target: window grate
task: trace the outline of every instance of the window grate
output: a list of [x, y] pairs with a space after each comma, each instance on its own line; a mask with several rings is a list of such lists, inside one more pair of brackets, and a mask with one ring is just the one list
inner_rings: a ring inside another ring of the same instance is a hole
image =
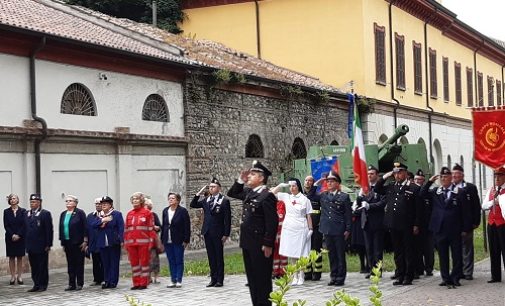
[[292, 153], [295, 159], [302, 159], [307, 157], [307, 152], [305, 146], [305, 145], [302, 139], [297, 137], [294, 141], [293, 144], [292, 149]]
[[250, 135], [246, 145], [246, 150], [245, 154], [247, 158], [262, 158], [264, 157], [264, 153], [263, 146], [261, 139], [258, 135], [254, 134]]
[[88, 88], [81, 84], [74, 83], [68, 86], [63, 95], [61, 103], [61, 107], [60, 112], [64, 114], [80, 115], [87, 116], [95, 116], [97, 115], [95, 102], [91, 93]]
[[164, 99], [160, 95], [156, 94], [151, 94], [145, 100], [142, 112], [142, 119], [148, 121], [169, 122], [169, 115], [168, 108]]

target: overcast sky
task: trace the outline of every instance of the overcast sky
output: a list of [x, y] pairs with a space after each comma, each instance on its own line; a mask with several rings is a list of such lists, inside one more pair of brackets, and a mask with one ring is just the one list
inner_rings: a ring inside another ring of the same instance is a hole
[[505, 41], [505, 0], [442, 0], [441, 3], [451, 11], [457, 14], [457, 18], [482, 33], [490, 37]]

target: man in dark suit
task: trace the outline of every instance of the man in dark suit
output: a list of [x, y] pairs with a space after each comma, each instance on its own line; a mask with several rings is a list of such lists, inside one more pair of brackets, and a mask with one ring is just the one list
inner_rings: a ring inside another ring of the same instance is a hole
[[51, 213], [41, 207], [42, 198], [41, 198], [40, 194], [32, 194], [30, 197], [30, 209], [26, 215], [26, 248], [31, 268], [31, 274], [34, 285], [28, 292], [46, 291], [47, 289], [49, 276], [48, 275], [48, 254], [53, 243], [53, 226]]
[[[431, 205], [431, 201], [422, 198], [421, 203], [423, 203], [421, 213], [422, 211], [422, 217], [418, 219], [420, 220], [419, 233], [416, 238], [416, 254], [417, 252], [416, 261], [416, 275], [423, 275], [425, 271], [427, 276], [433, 276], [434, 258], [434, 246], [433, 235], [429, 228], [429, 224], [431, 217], [432, 206]], [[420, 168], [415, 174], [414, 183], [420, 187], [424, 185], [426, 179], [424, 172]]]
[[[239, 178], [230, 189], [227, 195], [230, 197], [243, 200], [243, 207], [242, 220], [240, 228], [240, 246], [243, 252], [244, 264], [253, 306], [270, 305], [269, 295], [272, 290], [273, 250], [278, 224], [278, 217], [276, 207], [277, 200], [274, 194], [270, 192], [266, 186], [267, 180], [272, 173], [264, 166], [260, 162], [254, 161], [252, 167], [249, 171], [242, 171]], [[244, 183], [247, 183], [247, 187], [244, 187]]]
[[196, 194], [190, 204], [190, 208], [199, 208], [203, 209], [204, 215], [204, 219], [201, 233], [204, 237], [210, 268], [211, 280], [207, 287], [222, 287], [224, 278], [224, 269], [223, 246], [230, 235], [231, 227], [231, 210], [229, 200], [221, 194], [221, 183], [214, 177], [208, 186], [209, 192], [209, 196], [200, 198], [200, 196], [207, 187], [206, 185]]
[[[379, 178], [379, 173], [377, 168], [372, 165], [368, 166], [368, 177], [370, 184], [370, 192], [365, 195], [361, 191], [356, 200], [357, 206], [361, 208], [361, 225], [364, 232], [365, 244], [368, 260], [371, 267], [375, 267], [379, 261], [383, 260], [384, 236], [384, 210], [386, 203], [384, 197], [375, 192], [375, 186]], [[367, 278], [371, 277], [369, 273], [366, 277]]]
[[[419, 234], [419, 225], [420, 211], [422, 203], [419, 197], [419, 187], [407, 179], [407, 166], [399, 162], [395, 162], [393, 170], [383, 175], [377, 182], [375, 186], [375, 190], [378, 194], [385, 195], [385, 199], [386, 203], [384, 221], [385, 226], [390, 231], [393, 247], [397, 278], [392, 285], [412, 285], [412, 281], [414, 277], [415, 264], [414, 259], [414, 235]], [[385, 185], [386, 180], [394, 174], [394, 182]]]
[[472, 228], [466, 235], [462, 237], [463, 274], [463, 277], [467, 280], [473, 280], [474, 260], [474, 254], [473, 231], [475, 229], [480, 225], [481, 219], [481, 206], [480, 199], [477, 188], [475, 185], [464, 180], [464, 170], [462, 166], [456, 163], [452, 170], [452, 181], [453, 185], [451, 188], [453, 189], [457, 187], [465, 192], [465, 203], [470, 206], [470, 210], [472, 223]]
[[[440, 175], [436, 175], [430, 178], [428, 182], [423, 186], [420, 193], [421, 197], [431, 200], [432, 206], [432, 213], [429, 228], [433, 233], [439, 256], [441, 277], [443, 281], [439, 286], [448, 286], [448, 288], [454, 288], [454, 286], [460, 286], [459, 280], [462, 274], [462, 242], [461, 237], [466, 235], [472, 228], [470, 216], [470, 207], [464, 203], [465, 196], [465, 191], [458, 188], [451, 189], [452, 181], [451, 171], [446, 167], [441, 168]], [[441, 187], [429, 190], [430, 186], [440, 177]], [[449, 273], [449, 248], [450, 248], [453, 267], [451, 273]]]
[[309, 280], [318, 281], [321, 279], [322, 267], [322, 256], [321, 251], [323, 239], [323, 235], [319, 231], [321, 213], [320, 200], [320, 196], [317, 191], [317, 186], [314, 185], [314, 178], [310, 175], [305, 178], [304, 183], [304, 187], [303, 194], [311, 201], [312, 209], [311, 216], [313, 231], [311, 238], [311, 250], [315, 250], [319, 254], [317, 258], [314, 263], [309, 263], [305, 271], [305, 280]]
[[93, 272], [93, 283], [89, 286], [101, 286], [104, 279], [104, 270], [100, 254], [100, 249], [97, 245], [98, 227], [94, 227], [93, 224], [98, 220], [100, 220], [100, 213], [102, 210], [101, 198], [96, 198], [94, 202], [95, 202], [95, 210], [89, 214], [88, 213], [87, 220], [88, 242], [88, 247], [87, 252], [92, 260]]
[[350, 196], [340, 190], [341, 178], [337, 173], [332, 171], [326, 178], [327, 186], [327, 191], [321, 193], [320, 197], [321, 211], [321, 218], [319, 231], [323, 234], [326, 245], [329, 252], [328, 255], [331, 269], [329, 286], [343, 286], [346, 278], [345, 240], [347, 240], [351, 231], [351, 221], [352, 215]]

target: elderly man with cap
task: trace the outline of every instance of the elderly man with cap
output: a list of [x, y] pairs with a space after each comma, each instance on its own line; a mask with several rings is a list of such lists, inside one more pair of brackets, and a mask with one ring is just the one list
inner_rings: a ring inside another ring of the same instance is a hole
[[321, 252], [322, 245], [323, 239], [323, 235], [319, 232], [320, 218], [321, 214], [320, 201], [320, 196], [317, 191], [317, 187], [315, 184], [313, 176], [310, 175], [305, 178], [304, 182], [303, 191], [304, 195], [310, 200], [312, 208], [311, 217], [313, 232], [311, 238], [311, 250], [315, 250], [318, 254], [317, 258], [314, 263], [309, 263], [305, 271], [305, 280], [319, 281], [321, 279], [322, 267], [323, 266], [322, 261], [323, 260]]
[[[221, 193], [221, 183], [214, 177], [209, 184], [205, 186], [195, 195], [190, 204], [190, 208], [199, 208], [203, 209], [204, 217], [201, 233], [204, 236], [210, 269], [211, 280], [207, 287], [222, 287], [224, 279], [224, 269], [223, 246], [230, 235], [231, 227], [231, 210], [229, 200]], [[209, 196], [200, 198], [200, 197], [208, 186], [209, 192]]]
[[505, 167], [500, 167], [494, 171], [494, 186], [489, 189], [483, 201], [482, 210], [489, 210], [487, 230], [488, 235], [491, 269], [491, 279], [487, 283], [492, 283], [501, 282], [502, 278], [501, 260], [503, 259], [503, 263], [505, 267]]
[[90, 286], [98, 286], [102, 284], [104, 277], [104, 273], [100, 254], [100, 250], [97, 246], [97, 240], [98, 228], [92, 227], [96, 220], [100, 218], [100, 213], [102, 209], [101, 198], [96, 198], [94, 201], [95, 208], [94, 211], [88, 214], [86, 219], [87, 223], [88, 238], [87, 257], [92, 259], [92, 263], [93, 281]]
[[321, 219], [319, 231], [323, 234], [329, 254], [328, 254], [330, 265], [330, 281], [327, 286], [343, 286], [346, 278], [346, 260], [345, 255], [346, 241], [350, 235], [352, 216], [351, 203], [349, 195], [340, 190], [341, 178], [337, 173], [332, 171], [326, 178], [327, 186], [327, 190], [320, 194], [321, 214]]
[[[452, 182], [452, 174], [448, 167], [442, 167], [439, 175], [432, 176], [426, 184], [421, 188], [421, 197], [430, 200], [432, 205], [432, 210], [429, 228], [433, 233], [439, 256], [440, 266], [440, 271], [442, 279], [440, 286], [448, 286], [448, 288], [453, 288], [460, 285], [459, 280], [462, 274], [462, 256], [461, 237], [467, 234], [472, 228], [470, 217], [470, 207], [464, 203], [465, 199], [465, 194], [464, 190], [457, 188], [451, 188]], [[430, 190], [431, 185], [439, 178], [441, 186]], [[452, 270], [449, 274], [449, 250], [450, 248], [452, 263]]]
[[[375, 191], [380, 194], [385, 196], [386, 205], [385, 210], [384, 223], [386, 227], [390, 231], [393, 247], [397, 278], [392, 285], [412, 285], [412, 281], [414, 277], [415, 264], [414, 259], [414, 235], [419, 234], [420, 215], [421, 203], [419, 195], [419, 187], [407, 179], [407, 166], [399, 162], [395, 162], [393, 170], [383, 175], [377, 182], [375, 187]], [[385, 185], [386, 180], [394, 175], [394, 182]]]
[[[274, 194], [270, 192], [266, 186], [267, 180], [272, 173], [263, 165], [259, 162], [255, 161], [252, 166], [248, 171], [241, 171], [239, 179], [233, 185], [228, 192], [228, 196], [237, 199], [243, 200], [243, 208], [242, 219], [240, 229], [240, 246], [243, 251], [244, 264], [250, 292], [253, 305], [271, 305], [269, 299], [269, 295], [272, 290], [272, 282], [271, 278], [273, 266], [273, 248], [277, 231], [278, 219], [276, 208], [276, 204], [277, 200]], [[247, 187], [244, 187], [244, 183], [247, 183]]]
[[[379, 178], [379, 172], [377, 168], [372, 165], [370, 165], [367, 172], [370, 185], [370, 191], [368, 194], [364, 194], [361, 189], [356, 200], [356, 205], [361, 212], [361, 227], [363, 228], [364, 234], [365, 245], [368, 261], [371, 267], [376, 266], [378, 262], [383, 259], [384, 239], [384, 210], [386, 203], [383, 195], [380, 195], [375, 192], [376, 184]], [[367, 278], [371, 277], [369, 273], [366, 277]]]
[[470, 209], [472, 224], [472, 228], [466, 235], [462, 237], [463, 270], [463, 277], [467, 280], [473, 280], [474, 260], [474, 253], [473, 230], [479, 226], [481, 221], [481, 206], [479, 194], [476, 186], [464, 180], [464, 170], [462, 166], [457, 163], [452, 169], [452, 182], [453, 184], [452, 189], [457, 187], [466, 193], [465, 200], [466, 198], [466, 205], [470, 205]]
[[30, 264], [33, 283], [33, 287], [27, 291], [30, 292], [35, 292], [46, 291], [47, 289], [49, 277], [48, 272], [48, 254], [52, 246], [53, 240], [53, 226], [51, 213], [41, 207], [42, 199], [40, 194], [32, 194], [30, 197], [30, 210], [27, 211], [26, 218], [26, 248]]
[[108, 196], [103, 196], [100, 200], [101, 210], [91, 226], [98, 231], [96, 240], [96, 245], [99, 250], [104, 273], [104, 284], [102, 284], [102, 289], [109, 289], [116, 288], [119, 280], [119, 268], [121, 252], [121, 246], [123, 245], [125, 224], [122, 214], [113, 208], [113, 199]]

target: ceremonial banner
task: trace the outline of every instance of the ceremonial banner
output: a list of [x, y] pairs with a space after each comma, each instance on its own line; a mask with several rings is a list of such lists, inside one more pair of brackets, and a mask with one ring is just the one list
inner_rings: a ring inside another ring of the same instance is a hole
[[505, 109], [491, 109], [476, 109], [472, 110], [473, 124], [474, 148], [474, 159], [494, 169], [505, 165]]
[[[315, 181], [319, 180], [322, 176], [324, 173], [328, 173], [332, 170], [338, 173], [338, 161], [336, 156], [331, 156], [333, 157], [329, 157], [318, 160], [311, 160], [311, 169], [312, 175]], [[326, 181], [323, 181], [318, 188], [318, 191], [321, 192], [326, 190]]]
[[[351, 144], [353, 160], [353, 170], [355, 178], [355, 182], [360, 185], [364, 193], [367, 194], [369, 189], [369, 184], [367, 172], [367, 166], [361, 124], [358, 107], [354, 105], [354, 120], [352, 140]], [[354, 104], [354, 95], [348, 95], [349, 101]]]

